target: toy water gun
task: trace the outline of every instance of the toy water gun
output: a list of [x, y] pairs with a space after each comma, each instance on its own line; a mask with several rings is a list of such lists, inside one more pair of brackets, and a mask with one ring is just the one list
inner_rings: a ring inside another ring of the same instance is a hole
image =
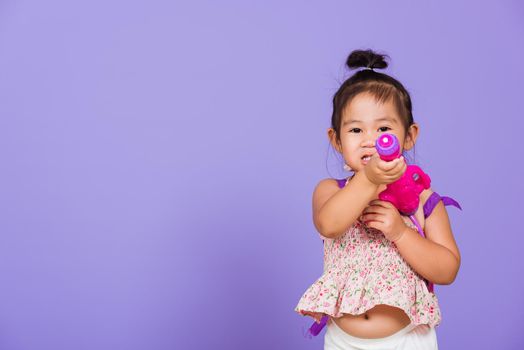
[[[420, 225], [414, 215], [419, 206], [420, 193], [425, 189], [430, 187], [431, 180], [429, 176], [423, 172], [421, 168], [415, 165], [408, 165], [406, 170], [400, 178], [394, 182], [387, 185], [387, 188], [379, 194], [379, 199], [385, 201], [392, 203], [399, 211], [403, 215], [408, 216], [415, 225], [420, 234], [424, 236], [423, 231]], [[400, 145], [396, 136], [389, 133], [385, 133], [378, 138], [375, 146], [379, 155], [382, 160], [391, 161], [400, 157]]]

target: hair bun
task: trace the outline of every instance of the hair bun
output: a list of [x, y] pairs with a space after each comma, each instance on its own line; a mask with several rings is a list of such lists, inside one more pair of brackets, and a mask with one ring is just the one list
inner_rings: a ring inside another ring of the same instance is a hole
[[373, 69], [377, 68], [382, 69], [387, 67], [389, 65], [384, 58], [389, 56], [376, 53], [374, 51], [367, 49], [369, 50], [356, 50], [352, 51], [348, 57], [346, 62], [347, 66], [351, 69], [355, 69], [361, 67], [371, 68]]

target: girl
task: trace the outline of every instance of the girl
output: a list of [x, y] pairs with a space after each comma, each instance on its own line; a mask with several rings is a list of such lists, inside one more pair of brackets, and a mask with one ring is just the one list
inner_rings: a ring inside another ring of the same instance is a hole
[[392, 133], [398, 138], [403, 152], [412, 149], [419, 133], [419, 127], [413, 120], [410, 96], [402, 84], [390, 76], [373, 70], [387, 67], [385, 57], [370, 50], [354, 50], [346, 61], [350, 69], [365, 67], [346, 80], [334, 95], [332, 119], [328, 134], [331, 145], [343, 156], [345, 170], [353, 170], [353, 175], [343, 180], [324, 179], [316, 186], [313, 196], [313, 218], [315, 226], [324, 242], [324, 274], [306, 290], [295, 309], [299, 314], [311, 316], [318, 322], [324, 317], [328, 317], [323, 349], [438, 349], [435, 328], [442, 321], [437, 298], [432, 291], [432, 284], [452, 284], [460, 267], [460, 254], [452, 233], [445, 205], [452, 204], [440, 197], [430, 188], [421, 193], [419, 207], [415, 215], [426, 236], [422, 237], [408, 218], [402, 215], [391, 203], [378, 200], [378, 195], [391, 183], [400, 178], [407, 168], [403, 157], [387, 162], [380, 159], [375, 148], [375, 141], [383, 132]]

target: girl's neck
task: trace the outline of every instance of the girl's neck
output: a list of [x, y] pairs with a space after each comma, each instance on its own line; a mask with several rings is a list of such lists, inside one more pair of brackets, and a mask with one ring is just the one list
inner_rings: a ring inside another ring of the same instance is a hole
[[352, 172], [354, 173], [350, 175], [345, 179], [349, 180], [353, 178], [357, 173], [358, 172]]

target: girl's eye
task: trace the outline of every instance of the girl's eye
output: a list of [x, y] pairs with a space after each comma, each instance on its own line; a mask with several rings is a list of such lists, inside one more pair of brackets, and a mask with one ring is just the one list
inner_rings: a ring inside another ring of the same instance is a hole
[[[387, 127], [380, 127], [379, 130], [383, 131], [381, 132], [386, 132], [387, 130], [391, 130], [391, 128]], [[353, 128], [348, 131], [350, 132], [358, 132], [362, 129], [358, 128]]]

